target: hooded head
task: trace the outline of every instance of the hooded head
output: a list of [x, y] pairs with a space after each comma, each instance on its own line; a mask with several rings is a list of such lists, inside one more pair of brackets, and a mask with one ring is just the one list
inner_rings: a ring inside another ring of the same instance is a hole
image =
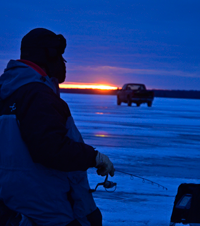
[[66, 72], [65, 61], [62, 55], [64, 53], [66, 46], [66, 40], [61, 34], [57, 35], [53, 32], [49, 30], [42, 28], [37, 28], [32, 30], [23, 37], [21, 43], [21, 54], [20, 58], [26, 60], [28, 60], [36, 64], [45, 69], [49, 77], [53, 77], [57, 78], [59, 83], [60, 83], [64, 82], [66, 74]]

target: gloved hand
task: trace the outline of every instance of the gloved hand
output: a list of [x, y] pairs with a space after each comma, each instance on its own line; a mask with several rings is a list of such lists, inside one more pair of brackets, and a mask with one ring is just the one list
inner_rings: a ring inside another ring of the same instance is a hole
[[114, 176], [114, 172], [115, 170], [113, 164], [108, 157], [108, 156], [105, 155], [99, 152], [98, 153], [96, 157], [96, 162], [97, 174], [102, 176], [106, 176], [104, 175], [110, 174], [110, 176]]

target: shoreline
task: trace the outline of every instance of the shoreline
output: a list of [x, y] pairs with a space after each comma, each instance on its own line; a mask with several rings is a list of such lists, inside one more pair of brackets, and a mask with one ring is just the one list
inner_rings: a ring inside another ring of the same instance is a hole
[[[200, 99], [200, 91], [192, 90], [186, 91], [188, 90], [162, 90], [152, 89], [153, 92], [154, 90], [154, 97], [173, 98], [193, 99]], [[62, 93], [67, 93], [82, 94], [86, 94], [103, 95], [117, 95], [117, 91], [119, 90], [109, 90], [91, 89], [60, 89], [61, 94]]]

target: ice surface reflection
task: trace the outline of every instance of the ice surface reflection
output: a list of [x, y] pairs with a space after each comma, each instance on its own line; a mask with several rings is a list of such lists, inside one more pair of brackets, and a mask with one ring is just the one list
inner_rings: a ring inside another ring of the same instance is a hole
[[[138, 179], [130, 180], [130, 177], [116, 172], [114, 180], [118, 184], [117, 189], [114, 193], [109, 194], [101, 190], [93, 194], [97, 203], [103, 213], [104, 219], [104, 226], [142, 226], [146, 225], [151, 226], [168, 226], [172, 209], [174, 198], [179, 184], [190, 182], [200, 183], [200, 100], [178, 99], [155, 98], [153, 106], [149, 109], [146, 105], [127, 107], [126, 103], [117, 107], [116, 96], [68, 94], [61, 94], [61, 96], [69, 105], [76, 124], [83, 136], [85, 142], [93, 146], [110, 157], [118, 169], [144, 177], [159, 183], [168, 188], [168, 192], [147, 183], [143, 183]], [[103, 180], [96, 175], [94, 168], [89, 171], [89, 180], [92, 188], [98, 183]]]

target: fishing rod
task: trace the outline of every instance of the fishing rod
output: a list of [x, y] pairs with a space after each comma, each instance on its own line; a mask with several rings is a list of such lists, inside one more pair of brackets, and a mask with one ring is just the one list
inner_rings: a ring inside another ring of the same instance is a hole
[[164, 190], [168, 190], [168, 188], [158, 183], [151, 180], [147, 179], [143, 177], [137, 176], [139, 175], [133, 175], [135, 174], [125, 172], [118, 169], [115, 169], [116, 172], [121, 172], [119, 173], [125, 174], [131, 176], [131, 178], [134, 178], [135, 177], [143, 180], [143, 182], [148, 182], [152, 184], [153, 186], [154, 184], [157, 185], [158, 187], [162, 187]]
[[[90, 189], [90, 191], [88, 192], [92, 193], [96, 191], [99, 186], [103, 186], [107, 192], [114, 192], [116, 190], [117, 184], [117, 183], [110, 181], [108, 181], [108, 174], [107, 174], [104, 182], [98, 183], [95, 188], [96, 189]], [[122, 171], [118, 169], [115, 169], [116, 173], [117, 172], [131, 176], [131, 178], [135, 178], [134, 177], [144, 180], [142, 181], [144, 182], [148, 181], [147, 182], [152, 184], [153, 185], [157, 185], [158, 187], [162, 187], [163, 189], [168, 190], [166, 187], [158, 183], [151, 180], [147, 179], [143, 177], [138, 176], [133, 174]], [[114, 190], [108, 190], [112, 188], [113, 188], [114, 186]]]

